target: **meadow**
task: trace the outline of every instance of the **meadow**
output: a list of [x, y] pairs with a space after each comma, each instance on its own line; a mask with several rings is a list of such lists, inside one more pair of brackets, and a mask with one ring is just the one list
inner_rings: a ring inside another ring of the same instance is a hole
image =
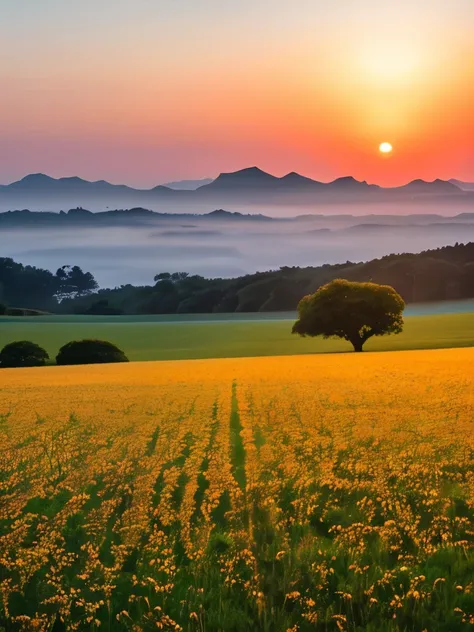
[[3, 370], [0, 403], [0, 625], [9, 630], [85, 630], [288, 631], [452, 631], [473, 629], [474, 621], [474, 349], [442, 350], [185, 361]]
[[[245, 314], [188, 316], [148, 316], [91, 317], [81, 316], [20, 317], [0, 317], [0, 350], [5, 344], [18, 340], [30, 340], [44, 347], [53, 359], [62, 345], [74, 339], [95, 338], [108, 340], [122, 348], [131, 361], [158, 360], [168, 360], [308, 354], [348, 351], [348, 344], [342, 340], [303, 339], [290, 333], [296, 315], [289, 313], [280, 314]], [[409, 306], [406, 312], [419, 315], [406, 315], [404, 331], [401, 335], [370, 339], [364, 348], [370, 351], [463, 347], [474, 346], [474, 313], [465, 312], [451, 313], [437, 313], [443, 304], [434, 304], [429, 313]], [[472, 310], [472, 302], [458, 301], [454, 308], [461, 309], [466, 305]]]

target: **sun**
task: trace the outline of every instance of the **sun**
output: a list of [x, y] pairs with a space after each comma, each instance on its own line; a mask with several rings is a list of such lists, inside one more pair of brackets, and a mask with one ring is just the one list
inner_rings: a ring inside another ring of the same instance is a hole
[[384, 154], [388, 154], [392, 152], [393, 148], [391, 144], [388, 142], [382, 142], [379, 146], [379, 151]]

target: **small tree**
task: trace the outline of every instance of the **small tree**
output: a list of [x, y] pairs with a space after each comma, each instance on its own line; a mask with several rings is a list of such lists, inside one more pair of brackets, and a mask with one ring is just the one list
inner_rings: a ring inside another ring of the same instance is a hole
[[29, 341], [18, 341], [7, 344], [0, 353], [0, 367], [5, 368], [31, 367], [40, 366], [44, 366], [49, 357], [45, 349], [34, 343]]
[[403, 326], [402, 315], [405, 305], [400, 295], [390, 286], [371, 283], [359, 283], [341, 279], [337, 279], [321, 287], [314, 294], [303, 297], [298, 306], [299, 318], [293, 326], [292, 332], [304, 336], [338, 337], [351, 342], [356, 352], [362, 352], [364, 344], [370, 337], [401, 333]]
[[86, 364], [105, 363], [128, 362], [128, 359], [122, 350], [115, 345], [107, 341], [87, 339], [79, 341], [72, 341], [63, 346], [56, 357], [56, 361], [58, 365], [73, 365]]

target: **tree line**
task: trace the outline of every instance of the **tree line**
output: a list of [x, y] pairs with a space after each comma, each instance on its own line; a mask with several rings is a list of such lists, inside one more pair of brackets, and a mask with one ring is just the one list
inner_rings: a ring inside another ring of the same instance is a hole
[[37, 267], [15, 262], [12, 258], [0, 258], [0, 313], [5, 311], [8, 307], [15, 308], [23, 308], [54, 311], [62, 300], [83, 297], [98, 289], [98, 285], [93, 275], [89, 272], [85, 272], [78, 266], [65, 265], [61, 267], [54, 273], [48, 270]]
[[100, 290], [87, 296], [64, 301], [60, 307], [65, 313], [90, 314], [154, 314], [256, 312], [294, 310], [302, 296], [313, 293], [321, 286], [337, 278], [344, 278], [351, 281], [370, 282], [393, 286], [407, 303], [474, 298], [474, 242], [445, 247], [416, 254], [393, 254], [366, 262], [348, 262], [341, 264], [302, 268], [284, 266], [277, 270], [252, 274], [230, 279], [210, 279], [184, 272], [162, 272], [155, 276], [153, 285], [140, 287], [125, 285], [114, 289]]
[[305, 268], [284, 266], [276, 270], [251, 274], [231, 279], [209, 278], [184, 272], [158, 272], [149, 286], [124, 285], [111, 289], [98, 289], [93, 275], [76, 266], [64, 266], [54, 273], [31, 266], [25, 266], [10, 259], [0, 259], [0, 302], [13, 307], [33, 308], [72, 314], [156, 314], [254, 312], [294, 310], [302, 296], [314, 293], [321, 286], [337, 278], [360, 282], [371, 282], [393, 286], [406, 303], [474, 298], [474, 242], [445, 247], [414, 254], [393, 254], [366, 262], [354, 262]]

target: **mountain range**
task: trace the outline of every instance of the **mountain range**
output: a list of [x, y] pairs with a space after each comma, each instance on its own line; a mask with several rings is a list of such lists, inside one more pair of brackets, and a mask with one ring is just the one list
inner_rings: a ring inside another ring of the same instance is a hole
[[206, 213], [162, 213], [139, 207], [124, 210], [120, 209], [94, 212], [80, 207], [60, 212], [20, 210], [0, 212], [0, 229], [19, 228], [117, 227], [151, 227], [156, 226], [162, 228], [173, 226], [182, 234], [200, 235], [199, 227], [205, 225], [221, 226], [242, 223], [282, 225], [300, 227], [296, 229], [312, 233], [337, 229], [377, 230], [377, 228], [394, 230], [398, 228], [426, 228], [443, 230], [451, 227], [462, 228], [471, 232], [474, 228], [474, 212], [466, 212], [451, 216], [427, 213], [413, 214], [373, 214], [363, 215], [341, 214], [324, 215], [319, 213], [298, 215], [290, 217], [273, 217], [263, 214], [247, 214], [219, 209]]
[[203, 178], [205, 179], [191, 180], [183, 180], [165, 183], [163, 186], [176, 190], [195, 190], [200, 187], [211, 183], [214, 180], [211, 178]]
[[474, 191], [474, 182], [466, 182], [455, 179], [452, 179], [448, 181], [453, 184], [459, 188], [466, 191]]
[[293, 172], [281, 177], [274, 176], [255, 167], [229, 173], [221, 173], [216, 179], [196, 187], [196, 181], [187, 181], [156, 186], [150, 189], [138, 189], [123, 185], [116, 185], [103, 180], [91, 182], [78, 177], [55, 178], [42, 174], [31, 174], [20, 180], [7, 185], [0, 185], [0, 211], [28, 208], [32, 210], [53, 211], [74, 207], [87, 207], [96, 212], [110, 208], [130, 208], [140, 206], [153, 210], [176, 212], [201, 212], [220, 207], [244, 207], [282, 205], [287, 207], [304, 206], [308, 207], [356, 204], [397, 204], [422, 205], [428, 208], [441, 205], [447, 210], [461, 206], [474, 208], [474, 184], [464, 183], [456, 180], [446, 181], [437, 179], [431, 182], [415, 180], [403, 186], [386, 188], [349, 177], [342, 177], [328, 183], [319, 182]]

